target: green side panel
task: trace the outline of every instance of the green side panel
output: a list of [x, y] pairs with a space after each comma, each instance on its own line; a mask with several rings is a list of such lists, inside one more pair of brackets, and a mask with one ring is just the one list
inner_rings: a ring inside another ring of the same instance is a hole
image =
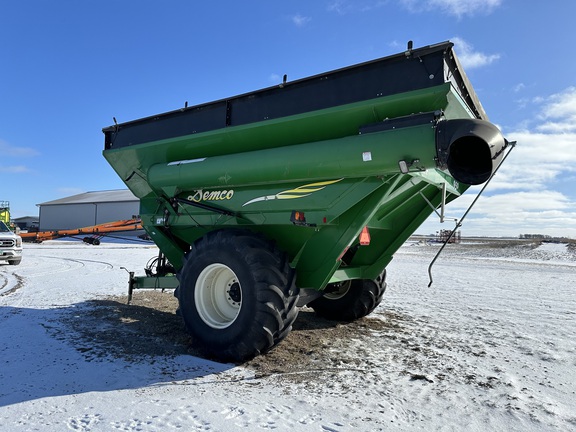
[[387, 118], [393, 118], [419, 112], [443, 110], [448, 106], [448, 94], [455, 93], [450, 84], [446, 83], [435, 87], [389, 96], [327, 109], [240, 126], [233, 127], [122, 148], [103, 151], [104, 156], [134, 194], [141, 198], [151, 194], [152, 190], [147, 181], [147, 172], [152, 165], [187, 160], [234, 154], [265, 149], [320, 141], [324, 141], [358, 135], [359, 127], [379, 122]]
[[[218, 205], [229, 210], [239, 209], [236, 215], [223, 215], [181, 203], [176, 212], [170, 205], [155, 198], [143, 198], [141, 206], [143, 224], [172, 264], [178, 269], [189, 246], [209, 231], [233, 226], [246, 228], [261, 233], [275, 240], [279, 247], [288, 254], [297, 272], [297, 284], [302, 288], [323, 289], [327, 283], [343, 278], [375, 278], [387, 265], [398, 248], [434, 210], [425, 199], [437, 207], [440, 203], [442, 182], [447, 184], [448, 200], [466, 191], [467, 186], [454, 183], [451, 177], [437, 170], [428, 170], [409, 174], [395, 174], [386, 176], [331, 180], [314, 184], [288, 184], [284, 190], [274, 185], [267, 187], [240, 188], [227, 198], [212, 200], [198, 200], [202, 204]], [[357, 246], [359, 233], [365, 225], [369, 227], [372, 240], [369, 246]], [[290, 223], [290, 216], [293, 211], [304, 212], [307, 225], [302, 226]], [[357, 248], [352, 260], [343, 265], [340, 260], [346, 250]], [[269, 197], [247, 205], [255, 197]]]
[[[306, 243], [296, 266], [300, 286], [322, 289], [329, 282], [354, 278], [374, 279], [381, 273], [391, 260], [394, 253], [429, 216], [434, 210], [427, 201], [436, 207], [441, 203], [442, 195], [441, 183], [435, 183], [444, 176], [432, 170], [414, 176], [401, 174], [393, 176], [339, 217], [335, 224], [323, 229]], [[360, 232], [367, 225], [372, 239], [369, 246], [359, 246], [358, 239]], [[447, 187], [450, 198], [458, 196], [468, 187], [460, 184], [458, 190], [452, 186]], [[342, 253], [347, 250], [353, 253], [351, 259]], [[343, 255], [343, 262], [338, 261]]]

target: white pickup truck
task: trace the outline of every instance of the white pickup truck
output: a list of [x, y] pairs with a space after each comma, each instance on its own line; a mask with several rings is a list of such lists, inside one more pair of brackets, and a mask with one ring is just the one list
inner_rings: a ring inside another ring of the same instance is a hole
[[20, 236], [13, 233], [3, 221], [0, 221], [0, 261], [7, 261], [11, 265], [17, 265], [21, 263], [22, 257], [22, 240]]

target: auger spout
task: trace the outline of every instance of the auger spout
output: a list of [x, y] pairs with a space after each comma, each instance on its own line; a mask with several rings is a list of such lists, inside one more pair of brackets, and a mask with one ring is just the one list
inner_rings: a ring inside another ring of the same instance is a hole
[[437, 145], [439, 168], [447, 169], [456, 180], [466, 185], [477, 185], [486, 182], [499, 164], [505, 149], [508, 143], [498, 128], [488, 121], [476, 119], [454, 119], [439, 122], [437, 128]]

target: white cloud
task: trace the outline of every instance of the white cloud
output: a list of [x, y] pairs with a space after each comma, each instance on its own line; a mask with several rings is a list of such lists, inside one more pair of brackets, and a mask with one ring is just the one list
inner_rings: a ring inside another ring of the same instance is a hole
[[[572, 211], [576, 212], [576, 209], [570, 199], [560, 192], [551, 190], [542, 190], [538, 191], [521, 191], [502, 193], [491, 195], [483, 195], [478, 201], [474, 208], [474, 214], [495, 215], [499, 217], [504, 217], [518, 211], [526, 213], [545, 211]], [[476, 196], [476, 193], [470, 193], [450, 204], [449, 208], [453, 211], [461, 211], [467, 209]], [[517, 206], [520, 201], [523, 206]]]
[[507, 133], [509, 139], [515, 140], [519, 143], [517, 147], [514, 151], [514, 159], [531, 166], [540, 164], [551, 165], [557, 165], [561, 167], [569, 167], [576, 168], [576, 133], [545, 133], [526, 131], [520, 131]]
[[478, 14], [489, 14], [502, 4], [502, 0], [400, 0], [401, 3], [412, 12], [435, 11], [439, 11], [446, 14], [461, 17], [466, 15], [471, 16]]
[[451, 39], [455, 45], [455, 50], [464, 69], [471, 69], [489, 65], [500, 58], [500, 54], [486, 54], [474, 50], [473, 46], [464, 40], [458, 37], [455, 37]]
[[303, 16], [299, 14], [297, 14], [293, 16], [292, 15], [291, 19], [294, 24], [299, 27], [305, 26], [305, 25], [309, 23], [312, 19], [311, 17]]
[[342, 15], [346, 13], [350, 6], [349, 5], [345, 0], [334, 0], [328, 4], [327, 9], [330, 12], [335, 12]]
[[[438, 11], [442, 13], [460, 18], [463, 16], [473, 16], [479, 14], [487, 15], [491, 13], [500, 6], [503, 0], [394, 0], [399, 4], [412, 13], [431, 12]], [[361, 1], [357, 0], [353, 1], [349, 0], [332, 0], [327, 7], [328, 12], [335, 12], [342, 15], [352, 12], [368, 12], [391, 4], [393, 0], [369, 0]]]
[[369, 12], [375, 9], [380, 8], [390, 3], [390, 0], [373, 0], [361, 1], [357, 0], [353, 1], [345, 0], [333, 0], [328, 4], [327, 9], [330, 12], [335, 12], [341, 15], [344, 15], [351, 12]]
[[513, 92], [517, 93], [520, 92], [526, 88], [526, 85], [524, 83], [520, 83], [513, 87]]
[[0, 172], [7, 173], [11, 173], [16, 174], [30, 172], [30, 170], [25, 166], [21, 165], [18, 165], [14, 166], [0, 166]]
[[[517, 237], [521, 234], [535, 233], [553, 236], [576, 238], [576, 204], [563, 194], [552, 190], [543, 190], [530, 192], [514, 192], [480, 197], [467, 218], [463, 222], [461, 229], [463, 236], [504, 236]], [[459, 219], [464, 213], [475, 197], [476, 193], [468, 193], [447, 206], [447, 216]], [[437, 217], [431, 217], [417, 232], [426, 234], [432, 233], [441, 229], [451, 229], [455, 226], [449, 219], [445, 224], [440, 224]]]
[[560, 176], [576, 172], [576, 88], [571, 87], [561, 92], [539, 100], [542, 104], [541, 112], [535, 119], [527, 123], [533, 126], [521, 130], [506, 132], [507, 138], [519, 142], [508, 160], [494, 180], [497, 186], [501, 188], [524, 190], [537, 190], [549, 187], [550, 183], [557, 180]]
[[[538, 126], [538, 130], [543, 132], [562, 133], [572, 133], [576, 132], [576, 87], [571, 87], [562, 92], [551, 96], [546, 102], [540, 117], [544, 122]], [[573, 146], [572, 153], [576, 153]]]
[[505, 190], [536, 191], [547, 189], [563, 175], [576, 171], [576, 144], [576, 134], [548, 134], [526, 131], [505, 133], [508, 139], [518, 143], [490, 184], [490, 190]]
[[39, 152], [31, 148], [27, 147], [17, 147], [11, 145], [5, 141], [0, 139], [0, 154], [2, 154], [2, 157], [30, 157], [39, 155]]
[[374, 1], [368, 2], [361, 7], [361, 11], [364, 12], [368, 12], [382, 7], [388, 4], [390, 2], [387, 0], [382, 0], [380, 1]]

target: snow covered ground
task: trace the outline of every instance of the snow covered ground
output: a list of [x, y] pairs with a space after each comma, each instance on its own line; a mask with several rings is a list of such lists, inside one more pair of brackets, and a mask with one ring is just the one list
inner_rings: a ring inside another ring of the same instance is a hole
[[[413, 243], [403, 246], [388, 269], [388, 289], [383, 304], [369, 317], [349, 325], [318, 320], [310, 310], [303, 309], [291, 335], [269, 354], [241, 366], [212, 362], [189, 354], [185, 336], [173, 314], [156, 310], [152, 298], [142, 291], [134, 294], [149, 306], [124, 306], [118, 299], [126, 295], [128, 274], [121, 266], [141, 274], [147, 260], [157, 254], [154, 246], [104, 243], [97, 247], [77, 243], [53, 241], [38, 245], [26, 244], [21, 266], [0, 265], [0, 431], [110, 431], [195, 431], [277, 430], [314, 431], [439, 430], [576, 431], [576, 254], [564, 244], [527, 245], [474, 243], [448, 246], [433, 268], [434, 284], [428, 289], [427, 267], [439, 247]], [[167, 331], [152, 329], [145, 335], [135, 329], [139, 323], [158, 323], [162, 320], [176, 324]]]

